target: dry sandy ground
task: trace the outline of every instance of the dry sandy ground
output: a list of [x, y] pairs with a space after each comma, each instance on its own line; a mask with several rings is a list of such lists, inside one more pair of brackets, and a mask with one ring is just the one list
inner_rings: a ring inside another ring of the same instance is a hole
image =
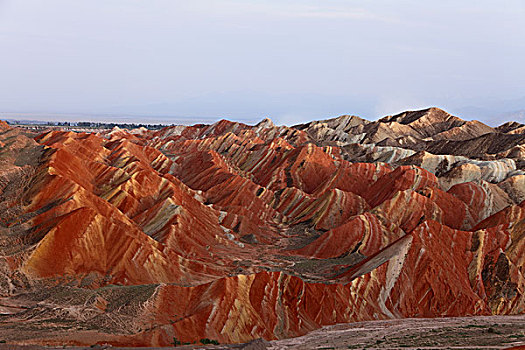
[[525, 315], [518, 316], [502, 316], [426, 319], [410, 319], [364, 322], [331, 326], [320, 329], [302, 337], [272, 342], [271, 350], [291, 349], [414, 349], [500, 349], [520, 345], [525, 345]]
[[[518, 316], [501, 316], [423, 319], [408, 319], [381, 321], [361, 322], [350, 324], [343, 324], [325, 327], [301, 337], [283, 340], [268, 342], [260, 340], [247, 344], [208, 346], [182, 346], [175, 349], [229, 349], [260, 350], [315, 349], [319, 350], [360, 349], [503, 349], [522, 345], [525, 346], [525, 315]], [[18, 346], [6, 344], [0, 344], [0, 350], [8, 349], [19, 350], [30, 350], [51, 349], [35, 346]], [[137, 348], [119, 348], [101, 345], [96, 345], [91, 347], [58, 347], [58, 349], [139, 349]]]

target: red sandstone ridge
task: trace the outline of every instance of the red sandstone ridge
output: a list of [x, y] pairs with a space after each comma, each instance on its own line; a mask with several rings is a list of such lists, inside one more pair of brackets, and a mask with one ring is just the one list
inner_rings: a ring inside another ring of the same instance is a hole
[[2, 130], [9, 129], [10, 127], [7, 122], [6, 122], [2, 120], [0, 120], [0, 130]]
[[326, 325], [357, 321], [411, 317], [524, 314], [525, 310], [525, 250], [524, 129], [515, 122], [494, 129], [477, 121], [464, 121], [436, 108], [412, 111], [370, 122], [350, 115], [291, 127], [277, 126], [267, 119], [254, 126], [222, 120], [212, 125], [174, 126], [157, 131], [116, 129], [92, 134], [56, 130], [37, 134], [0, 124], [0, 284], [0, 339], [19, 344], [88, 345], [96, 342], [127, 346], [165, 346], [208, 338], [222, 343], [243, 342], [258, 338], [270, 340], [300, 336]]

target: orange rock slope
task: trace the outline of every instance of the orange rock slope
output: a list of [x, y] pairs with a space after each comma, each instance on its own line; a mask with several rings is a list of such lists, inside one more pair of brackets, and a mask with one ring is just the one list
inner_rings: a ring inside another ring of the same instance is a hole
[[[206, 338], [224, 342], [244, 342], [256, 338], [276, 339], [302, 335], [322, 326], [337, 323], [390, 318], [506, 314], [519, 314], [525, 311], [524, 249], [525, 219], [524, 161], [519, 150], [525, 142], [524, 128], [518, 123], [492, 128], [479, 122], [466, 122], [437, 108], [386, 117], [374, 123], [348, 116], [290, 127], [276, 126], [267, 119], [254, 126], [222, 120], [212, 125], [176, 126], [156, 131], [116, 129], [96, 134], [56, 130], [35, 134], [0, 124], [0, 299], [12, 306], [0, 309], [5, 327], [22, 320], [44, 331], [35, 335], [24, 329], [2, 336], [11, 342], [51, 344], [87, 344], [92, 341], [122, 345], [162, 346]], [[54, 327], [57, 318], [70, 325], [67, 336]], [[50, 327], [56, 332], [43, 332]]]

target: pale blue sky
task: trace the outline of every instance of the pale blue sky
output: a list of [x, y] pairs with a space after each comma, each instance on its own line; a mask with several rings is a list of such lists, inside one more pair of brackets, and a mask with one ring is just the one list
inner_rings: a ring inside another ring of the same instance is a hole
[[357, 114], [370, 119], [407, 109], [438, 106], [468, 118], [495, 119], [497, 114], [525, 108], [525, 1], [469, 1], [303, 0], [185, 0], [0, 0], [0, 111], [123, 114], [204, 118], [221, 118], [255, 120], [268, 116], [282, 124], [346, 114]]

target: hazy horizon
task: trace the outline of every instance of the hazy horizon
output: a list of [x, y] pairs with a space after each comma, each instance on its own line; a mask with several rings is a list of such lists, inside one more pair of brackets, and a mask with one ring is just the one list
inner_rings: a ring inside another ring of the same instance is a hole
[[[217, 116], [188, 116], [166, 115], [146, 115], [119, 113], [113, 114], [71, 113], [52, 113], [4, 112], [0, 112], [0, 120], [5, 120], [11, 122], [28, 122], [32, 123], [49, 122], [92, 122], [124, 124], [128, 123], [137, 124], [187, 125], [204, 124], [212, 124], [222, 119], [226, 119], [251, 125], [255, 125], [264, 119], [268, 118], [278, 125], [282, 125], [291, 126], [312, 121], [339, 117], [344, 114], [334, 115], [320, 116], [316, 118], [305, 118], [299, 121], [280, 122], [274, 119], [270, 116], [266, 116], [257, 118], [232, 118]], [[495, 127], [510, 121], [525, 122], [525, 110], [518, 111], [499, 114], [497, 119], [491, 118], [470, 118], [460, 114], [451, 114], [466, 120], [479, 120], [490, 126]], [[384, 115], [372, 119], [363, 118], [372, 121], [391, 115], [394, 115], [416, 109], [407, 109]], [[421, 109], [425, 109], [439, 106], [429, 106]], [[357, 115], [348, 112], [346, 115]]]
[[290, 124], [346, 114], [353, 114], [371, 120], [402, 111], [436, 106], [465, 119], [478, 119], [491, 124], [501, 124], [509, 113], [525, 110], [525, 93], [522, 87], [525, 76], [522, 60], [525, 55], [525, 27], [521, 24], [525, 16], [525, 3], [517, 0], [502, 4], [489, 1], [432, 1], [424, 2], [410, 1], [365, 3], [351, 0], [301, 1], [175, 0], [129, 1], [0, 0], [0, 72], [3, 84], [0, 89], [0, 112], [83, 115], [136, 116], [150, 121], [159, 116], [175, 116], [197, 121], [222, 119], [257, 121], [267, 116], [279, 124]]

